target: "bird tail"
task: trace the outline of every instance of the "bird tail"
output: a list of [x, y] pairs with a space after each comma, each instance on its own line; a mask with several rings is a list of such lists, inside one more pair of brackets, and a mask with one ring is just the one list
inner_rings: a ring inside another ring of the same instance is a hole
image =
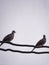
[[1, 42], [0, 46], [2, 46], [3, 42]]
[[35, 47], [31, 50], [33, 51], [36, 47]]
[[35, 48], [34, 46], [33, 51]]
[[35, 47], [31, 50], [33, 51], [35, 48]]

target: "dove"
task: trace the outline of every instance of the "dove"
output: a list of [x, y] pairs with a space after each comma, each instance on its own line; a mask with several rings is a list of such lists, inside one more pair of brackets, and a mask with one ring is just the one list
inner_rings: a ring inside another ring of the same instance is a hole
[[43, 35], [43, 38], [37, 42], [37, 43], [33, 49], [32, 48], [32, 52], [36, 47], [42, 47], [46, 42], [46, 37], [47, 36]]
[[13, 40], [14, 38], [14, 33], [17, 33], [13, 30], [12, 32], [4, 37], [0, 46], [4, 43], [2, 42], [9, 42]]

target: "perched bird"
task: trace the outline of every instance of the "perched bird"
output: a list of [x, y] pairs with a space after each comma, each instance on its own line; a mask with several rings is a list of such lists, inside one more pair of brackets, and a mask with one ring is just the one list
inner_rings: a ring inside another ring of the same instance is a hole
[[2, 42], [9, 42], [13, 40], [14, 38], [14, 33], [16, 33], [13, 29], [12, 33], [11, 33], [4, 37], [0, 46], [4, 43]]
[[42, 47], [46, 42], [46, 37], [47, 36], [43, 35], [43, 38], [37, 42], [37, 43], [33, 49], [32, 48], [32, 52], [36, 47]]

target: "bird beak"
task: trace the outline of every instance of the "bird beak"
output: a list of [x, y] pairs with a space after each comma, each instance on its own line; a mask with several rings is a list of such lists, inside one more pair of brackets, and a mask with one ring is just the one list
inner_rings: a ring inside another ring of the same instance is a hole
[[16, 32], [15, 31], [15, 33], [16, 33]]

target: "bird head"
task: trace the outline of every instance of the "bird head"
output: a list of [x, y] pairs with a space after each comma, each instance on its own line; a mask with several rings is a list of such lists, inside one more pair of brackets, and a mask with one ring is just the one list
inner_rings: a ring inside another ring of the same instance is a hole
[[43, 39], [44, 38], [47, 36], [43, 35]]
[[16, 33], [13, 29], [12, 33]]

